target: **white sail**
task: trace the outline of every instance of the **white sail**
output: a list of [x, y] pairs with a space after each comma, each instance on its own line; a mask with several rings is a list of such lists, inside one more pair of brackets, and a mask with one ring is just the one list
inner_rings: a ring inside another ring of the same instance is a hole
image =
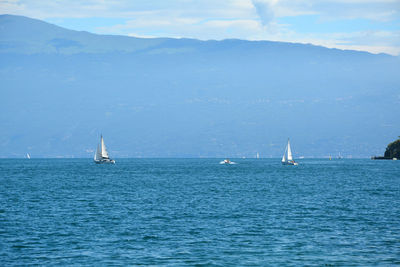
[[257, 151], [256, 158], [259, 159], [260, 158], [259, 153]]
[[96, 161], [100, 160], [102, 156], [100, 144], [99, 146], [98, 144], [96, 152], [94, 156], [94, 160]]
[[290, 141], [288, 139], [287, 152], [287, 157], [288, 161], [292, 161], [293, 159], [290, 145]]
[[101, 139], [101, 157], [104, 158], [109, 158], [108, 153], [106, 149], [106, 147], [102, 136]]
[[286, 153], [288, 148], [286, 145], [285, 151], [282, 158], [282, 162], [286, 162]]
[[31, 158], [29, 153], [27, 153], [26, 156], [27, 159], [30, 159]]

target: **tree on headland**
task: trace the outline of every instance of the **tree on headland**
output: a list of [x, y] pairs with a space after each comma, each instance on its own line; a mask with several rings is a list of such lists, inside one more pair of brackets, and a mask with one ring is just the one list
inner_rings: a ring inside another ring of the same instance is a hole
[[393, 142], [388, 145], [385, 152], [384, 157], [391, 158], [400, 158], [400, 137], [399, 135], [399, 139]]

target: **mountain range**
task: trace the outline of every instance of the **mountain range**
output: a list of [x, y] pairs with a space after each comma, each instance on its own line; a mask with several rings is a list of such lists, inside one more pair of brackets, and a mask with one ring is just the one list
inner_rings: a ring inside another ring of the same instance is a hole
[[147, 38], [93, 34], [88, 32], [68, 30], [39, 20], [13, 15], [0, 15], [0, 105], [0, 157], [22, 157], [28, 152], [33, 157], [92, 157], [101, 133], [104, 137], [110, 154], [114, 157], [254, 157], [258, 151], [261, 157], [278, 157], [283, 154], [287, 140], [290, 136], [294, 157], [323, 157], [341, 155], [349, 157], [366, 157], [383, 153], [386, 146], [400, 134], [398, 114], [400, 103], [400, 57], [347, 50], [331, 49], [315, 45], [266, 41], [250, 41], [233, 39], [218, 41], [202, 41], [193, 39]]

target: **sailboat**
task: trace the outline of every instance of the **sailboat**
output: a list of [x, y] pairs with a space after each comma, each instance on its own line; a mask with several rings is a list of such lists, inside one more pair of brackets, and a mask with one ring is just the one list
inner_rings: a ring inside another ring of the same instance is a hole
[[94, 156], [94, 159], [95, 163], [99, 164], [104, 163], [109, 163], [114, 164], [115, 162], [115, 160], [109, 158], [109, 157], [102, 135], [101, 136], [100, 143], [98, 144], [96, 152]]
[[298, 163], [293, 160], [290, 144], [289, 138], [288, 141], [284, 154], [282, 158], [282, 164], [285, 165], [298, 165]]
[[27, 153], [26, 156], [27, 159], [30, 159], [31, 158], [29, 153]]
[[259, 153], [257, 151], [256, 158], [259, 159], [260, 158]]

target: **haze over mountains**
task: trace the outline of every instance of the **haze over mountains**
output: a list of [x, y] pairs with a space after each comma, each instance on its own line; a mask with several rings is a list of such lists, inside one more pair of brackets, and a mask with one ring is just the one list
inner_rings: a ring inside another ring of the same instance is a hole
[[102, 132], [111, 155], [118, 157], [254, 157], [257, 151], [263, 157], [278, 157], [282, 155], [287, 138], [291, 138], [295, 156], [317, 157], [341, 154], [345, 156], [364, 157], [383, 153], [386, 145], [400, 134], [399, 111], [400, 97], [400, 58], [383, 54], [376, 55], [364, 52], [336, 50], [310, 45], [278, 42], [233, 40], [213, 41], [162, 38], [148, 39], [119, 36], [108, 36], [68, 30], [41, 21], [19, 16], [0, 15], [0, 66], [1, 96], [0, 130], [0, 157], [22, 157], [28, 152], [34, 157], [91, 157]]

